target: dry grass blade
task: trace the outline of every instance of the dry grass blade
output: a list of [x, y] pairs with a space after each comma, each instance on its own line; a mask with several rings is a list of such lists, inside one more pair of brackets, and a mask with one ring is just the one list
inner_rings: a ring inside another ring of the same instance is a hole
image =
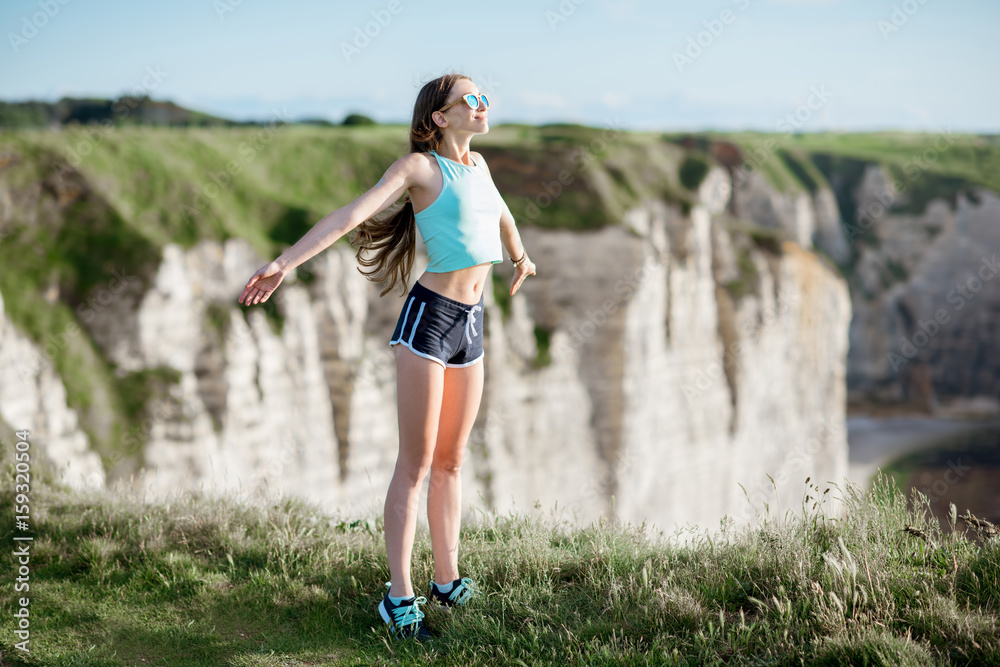
[[903, 531], [920, 538], [929, 543], [930, 539], [924, 531], [910, 525], [906, 525], [902, 530]]
[[976, 532], [985, 537], [995, 537], [1000, 535], [1000, 529], [989, 521], [984, 519], [980, 519], [974, 516], [968, 509], [965, 515], [959, 517], [972, 527]]

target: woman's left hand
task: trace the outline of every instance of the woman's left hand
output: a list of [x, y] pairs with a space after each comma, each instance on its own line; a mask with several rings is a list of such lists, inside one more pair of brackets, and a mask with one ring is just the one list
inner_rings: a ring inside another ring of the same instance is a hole
[[535, 266], [529, 257], [526, 257], [524, 261], [516, 267], [512, 282], [510, 295], [512, 296], [516, 293], [526, 276], [531, 275], [536, 275]]

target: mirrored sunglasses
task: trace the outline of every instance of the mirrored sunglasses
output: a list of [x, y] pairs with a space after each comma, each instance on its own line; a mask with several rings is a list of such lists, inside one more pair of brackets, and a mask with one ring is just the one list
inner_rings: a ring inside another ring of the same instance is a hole
[[471, 109], [475, 110], [479, 109], [481, 104], [483, 109], [489, 109], [489, 101], [486, 95], [482, 94], [477, 97], [475, 94], [469, 93], [443, 107], [439, 111], [443, 112], [460, 103], [463, 101], [466, 102]]

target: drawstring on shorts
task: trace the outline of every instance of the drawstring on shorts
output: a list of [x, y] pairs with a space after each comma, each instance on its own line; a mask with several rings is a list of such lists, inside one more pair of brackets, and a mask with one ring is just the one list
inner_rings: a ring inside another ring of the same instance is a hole
[[466, 322], [465, 333], [467, 340], [471, 345], [472, 341], [472, 338], [469, 332], [472, 331], [472, 335], [478, 335], [474, 328], [474, 324], [476, 323], [475, 314], [476, 310], [482, 310], [481, 306], [477, 305], [471, 307], [467, 313], [467, 318]]

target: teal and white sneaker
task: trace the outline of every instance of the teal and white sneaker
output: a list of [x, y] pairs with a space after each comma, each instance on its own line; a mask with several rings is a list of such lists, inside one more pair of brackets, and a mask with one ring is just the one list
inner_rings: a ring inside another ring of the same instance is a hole
[[430, 583], [430, 599], [437, 600], [441, 605], [452, 606], [466, 605], [472, 599], [481, 597], [481, 593], [470, 578], [464, 577], [447, 584], [440, 586], [432, 580]]
[[[387, 591], [378, 608], [382, 618], [391, 629], [398, 640], [413, 638], [419, 641], [426, 641], [432, 639], [433, 635], [424, 627], [422, 620], [426, 614], [419, 609], [419, 605], [427, 603], [427, 599], [423, 596], [402, 599], [398, 604], [393, 603], [389, 596]], [[386, 587], [391, 589], [391, 582], [387, 582]]]

